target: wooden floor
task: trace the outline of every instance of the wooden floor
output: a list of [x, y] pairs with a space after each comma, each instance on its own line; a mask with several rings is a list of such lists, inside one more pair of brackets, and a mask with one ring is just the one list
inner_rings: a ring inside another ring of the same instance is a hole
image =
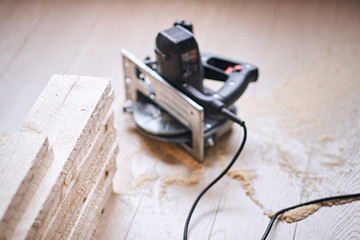
[[[147, 139], [136, 131], [130, 116], [122, 113], [121, 107], [124, 97], [120, 48], [126, 48], [140, 58], [153, 55], [156, 33], [169, 27], [175, 19], [185, 19], [194, 22], [196, 37], [201, 50], [253, 63], [260, 68], [259, 81], [249, 86], [245, 94], [238, 102], [239, 114], [249, 127], [248, 138], [244, 151], [234, 166], [242, 175], [240, 180], [227, 176], [211, 189], [200, 202], [191, 220], [189, 239], [260, 239], [270, 218], [263, 214], [315, 198], [360, 192], [360, 5], [360, 1], [287, 1], [283, 0], [227, 1], [69, 1], [26, 1], [0, 0], [0, 130], [16, 131], [53, 73], [62, 73], [110, 77], [116, 91], [116, 119], [120, 152], [117, 161], [118, 172], [114, 180], [114, 189], [118, 194], [113, 196], [104, 212], [103, 220], [96, 232], [96, 239], [181, 239], [186, 216], [196, 196], [221, 170], [234, 154], [242, 137], [241, 129], [237, 127], [206, 152], [207, 158], [204, 165], [200, 165], [173, 145]], [[277, 222], [268, 239], [360, 239], [360, 201], [344, 205], [323, 208], [302, 221], [295, 223]]]

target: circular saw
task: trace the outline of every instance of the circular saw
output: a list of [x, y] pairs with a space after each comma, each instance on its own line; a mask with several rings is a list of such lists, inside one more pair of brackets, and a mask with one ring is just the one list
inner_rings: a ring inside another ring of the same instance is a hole
[[[211, 54], [200, 52], [193, 33], [193, 27], [190, 22], [182, 21], [176, 21], [173, 27], [160, 32], [157, 36], [155, 49], [156, 61], [152, 61], [148, 58], [143, 61], [138, 60], [135, 56], [125, 49], [121, 51], [123, 60], [126, 101], [124, 105], [124, 111], [132, 114], [136, 125], [140, 131], [148, 136], [164, 141], [176, 143], [188, 152], [199, 162], [204, 162], [204, 149], [214, 144], [218, 138], [231, 129], [232, 123], [218, 112], [224, 107], [236, 114], [235, 101], [243, 94], [249, 83], [258, 80], [258, 68], [251, 64], [232, 60]], [[215, 80], [223, 82], [222, 87], [216, 91], [205, 87], [203, 83], [205, 79]]]

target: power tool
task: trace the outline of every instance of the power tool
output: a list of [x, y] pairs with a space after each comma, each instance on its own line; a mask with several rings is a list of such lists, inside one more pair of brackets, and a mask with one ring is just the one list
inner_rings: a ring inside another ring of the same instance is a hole
[[[220, 114], [220, 110], [226, 108], [236, 115], [237, 109], [234, 103], [244, 92], [250, 82], [258, 81], [258, 68], [252, 64], [236, 61], [208, 53], [200, 52], [198, 45], [193, 34], [193, 24], [187, 21], [177, 20], [172, 27], [157, 34], [155, 50], [156, 61], [147, 58], [143, 61], [138, 60], [135, 56], [125, 49], [121, 50], [123, 60], [126, 100], [123, 108], [125, 112], [132, 113], [136, 125], [140, 131], [148, 136], [164, 141], [176, 143], [188, 152], [199, 162], [204, 162], [204, 149], [212, 145], [225, 133], [231, 129], [232, 121]], [[204, 79], [216, 80], [224, 83], [217, 92], [204, 86]]]

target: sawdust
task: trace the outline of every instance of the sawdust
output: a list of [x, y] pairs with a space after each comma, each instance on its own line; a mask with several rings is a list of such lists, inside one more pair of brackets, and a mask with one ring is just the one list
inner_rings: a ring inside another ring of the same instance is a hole
[[256, 178], [256, 174], [252, 170], [248, 169], [230, 169], [227, 173], [227, 175], [234, 179], [239, 180], [243, 189], [245, 190], [247, 196], [258, 206], [262, 209], [264, 209], [264, 205], [255, 197], [255, 190], [252, 184], [254, 179]]
[[[264, 208], [263, 204], [255, 197], [255, 189], [253, 186], [253, 180], [256, 179], [256, 175], [253, 170], [249, 169], [243, 169], [232, 168], [225, 174], [232, 178], [239, 181], [246, 194], [251, 200], [254, 204], [258, 206], [262, 209]], [[214, 149], [212, 153], [213, 153], [216, 158], [217, 162], [218, 160], [223, 168], [224, 168], [228, 165], [226, 154], [221, 147], [218, 148]]]
[[162, 182], [161, 187], [161, 193], [160, 191], [161, 196], [164, 196], [167, 192], [167, 187], [172, 184], [184, 186], [192, 186], [198, 184], [198, 183], [200, 179], [203, 174], [203, 168], [198, 168], [194, 170], [191, 173], [190, 177], [186, 177], [181, 175], [175, 174], [166, 176], [161, 179]]
[[293, 174], [297, 177], [302, 177], [306, 174], [303, 171], [299, 170], [294, 166], [295, 164], [290, 161], [291, 158], [288, 153], [287, 153], [281, 149], [277, 146], [276, 148], [280, 156], [280, 160], [279, 162], [280, 166], [284, 168], [288, 173]]
[[[334, 130], [338, 129], [345, 116], [354, 120], [359, 118], [358, 114], [360, 107], [357, 103], [360, 87], [360, 82], [354, 78], [344, 82], [343, 79], [348, 79], [349, 73], [329, 71], [328, 65], [323, 63], [329, 60], [329, 56], [323, 53], [314, 53], [314, 62], [310, 65], [308, 70], [304, 72], [303, 69], [298, 69], [294, 68], [285, 76], [283, 81], [278, 86], [274, 88], [270, 95], [261, 98], [247, 97], [243, 97], [239, 103], [239, 106], [246, 115], [245, 119], [256, 120], [260, 116], [267, 118], [271, 116], [278, 116], [277, 122], [278, 126], [295, 137], [304, 141], [315, 140], [322, 142], [331, 141], [338, 138], [341, 132], [334, 133]], [[347, 121], [346, 123], [356, 124], [356, 121]], [[323, 133], [332, 133], [332, 136]]]
[[[284, 147], [278, 143], [277, 149], [279, 156], [278, 163], [284, 171], [301, 180], [303, 184], [302, 191], [303, 196], [307, 189], [323, 187], [320, 181], [326, 179], [326, 171], [320, 171], [318, 163], [328, 167], [337, 167], [346, 165], [346, 159], [337, 155], [324, 154], [324, 143], [331, 144], [341, 150], [341, 139], [348, 138], [348, 135], [358, 129], [359, 109], [358, 99], [360, 87], [360, 82], [355, 79], [344, 82], [340, 79], [345, 79], [340, 72], [332, 73], [320, 59], [324, 56], [316, 56], [316, 64], [312, 64], [310, 69], [311, 75], [294, 69], [267, 97], [257, 98], [245, 96], [238, 105], [248, 123], [253, 123], [248, 129], [257, 128], [259, 132], [265, 135], [269, 132], [281, 134], [284, 141], [291, 138], [295, 139], [300, 142], [308, 158], [298, 158], [298, 152], [291, 148], [287, 151], [283, 151]], [[313, 156], [326, 155], [325, 160], [314, 159]], [[275, 128], [273, 132], [266, 130], [269, 126]], [[344, 116], [352, 121], [344, 121]], [[270, 137], [279, 138], [278, 134]], [[344, 141], [344, 148], [349, 148]], [[270, 212], [265, 212], [264, 215], [270, 215]], [[345, 127], [351, 131], [344, 131]], [[310, 181], [316, 178], [316, 182]]]
[[[341, 97], [349, 94], [350, 92], [359, 87], [359, 83], [356, 81], [349, 82], [346, 84], [342, 84], [342, 81], [338, 78], [331, 77], [325, 72], [327, 70], [319, 68], [316, 74], [309, 76], [298, 77], [295, 79], [289, 76], [285, 82], [279, 87], [274, 90], [273, 101], [285, 107], [286, 112], [280, 122], [282, 127], [284, 127], [288, 130], [302, 130], [302, 126], [306, 125], [314, 129], [321, 126], [323, 132], [326, 127], [326, 130], [333, 130], [332, 127], [336, 127], [336, 121], [329, 121], [329, 117], [333, 117], [333, 120], [342, 118], [337, 114], [345, 110], [340, 106], [343, 104], [348, 104], [348, 99]], [[313, 134], [313, 132], [306, 130], [307, 134]], [[325, 140], [330, 140], [329, 136], [322, 139]]]
[[[359, 116], [359, 104], [354, 104], [358, 99], [358, 95], [360, 88], [360, 82], [355, 80], [344, 83], [338, 73], [335, 75], [329, 72], [320, 65], [313, 66], [315, 74], [310, 75], [302, 74], [291, 74], [277, 87], [273, 91], [269, 96], [261, 98], [246, 97], [239, 102], [239, 106], [245, 114], [244, 118], [253, 123], [250, 127], [260, 129], [257, 131], [265, 135], [267, 131], [261, 131], [264, 123], [273, 122], [275, 127], [289, 136], [300, 141], [309, 158], [304, 160], [309, 163], [313, 160], [311, 157], [313, 153], [323, 155], [327, 158], [319, 163], [325, 166], [332, 167], [344, 166], [346, 162], [345, 158], [335, 154], [322, 153], [324, 150], [324, 143], [331, 143], [341, 138], [348, 137], [346, 131], [339, 131], [339, 123], [343, 123], [342, 128], [346, 127], [343, 118], [345, 115], [353, 121], [346, 121], [350, 129], [355, 127], [357, 128]], [[295, 151], [291, 152], [283, 151], [280, 145], [276, 147], [280, 157], [279, 162], [280, 167], [286, 172], [302, 180], [303, 186], [303, 196], [306, 189], [314, 187], [322, 187], [319, 183], [322, 178], [318, 171], [311, 171], [311, 167], [306, 167], [306, 171], [301, 171], [298, 167], [303, 166], [301, 160]], [[320, 208], [324, 206], [329, 206], [347, 203], [356, 200], [355, 199], [350, 200], [332, 201], [299, 208], [281, 215], [280, 221], [293, 222], [302, 220], [315, 212]], [[264, 211], [265, 215], [272, 217], [274, 213], [271, 211]], [[250, 187], [249, 193], [253, 198], [255, 190]], [[319, 143], [319, 149], [311, 147]], [[316, 184], [309, 180], [316, 179]], [[290, 75], [299, 76], [295, 78]], [[343, 150], [339, 145], [338, 149]], [[251, 185], [251, 181], [246, 184]], [[332, 134], [323, 134], [328, 132]]]
[[[348, 108], [344, 107], [358, 98], [353, 94], [360, 89], [360, 81], [343, 81], [339, 73], [334, 75], [325, 67], [316, 65], [308, 71], [317, 73], [311, 75], [292, 73], [274, 90], [270, 96], [262, 98], [243, 97], [238, 105], [245, 119], [256, 126], [253, 120], [258, 120], [260, 116], [264, 116], [259, 121], [268, 119], [274, 116], [278, 117], [276, 122], [281, 131], [286, 132], [295, 138], [303, 141], [305, 150], [312, 151], [312, 149], [306, 147], [317, 141], [317, 144], [330, 142], [339, 137], [338, 132], [331, 135], [322, 133], [332, 132], [341, 120], [342, 116], [349, 115]], [[158, 176], [155, 180], [159, 178], [162, 186], [162, 194], [166, 194], [167, 187], [171, 185], [192, 186], [198, 184], [203, 173], [204, 166], [196, 161], [190, 156], [174, 144], [144, 139], [144, 143], [136, 153], [145, 152], [152, 158], [167, 164], [180, 164], [188, 167], [185, 173], [174, 173], [164, 176]], [[304, 185], [303, 193], [310, 186], [311, 170], [302, 171], [297, 168], [300, 164], [299, 159], [294, 159], [292, 152], [286, 152], [277, 147], [280, 156], [279, 164], [285, 171], [301, 179]], [[242, 187], [251, 200], [263, 210], [265, 206], [255, 198], [256, 193], [253, 183], [256, 177], [253, 171], [248, 169], [231, 169], [227, 175], [239, 181]], [[309, 206], [290, 211], [282, 216], [279, 220], [290, 222], [299, 221], [314, 213], [320, 208], [330, 203], [324, 203]], [[345, 159], [334, 155], [328, 156], [335, 160], [321, 163], [327, 166], [333, 167], [345, 164]], [[220, 154], [216, 156], [224, 166], [227, 158]], [[270, 210], [263, 213], [269, 217], [273, 215]], [[339, 204], [344, 204], [337, 202], [330, 205]], [[355, 108], [359, 108], [356, 104]]]
[[[151, 155], [151, 158], [157, 159], [167, 164], [173, 165], [180, 164], [186, 167], [186, 171], [182, 173], [173, 173], [165, 176], [153, 175], [145, 176], [136, 180], [138, 186], [143, 185], [143, 181], [154, 181], [160, 178], [161, 188], [160, 196], [164, 196], [167, 192], [169, 185], [192, 186], [198, 184], [203, 174], [206, 164], [202, 164], [194, 160], [190, 155], [174, 144], [154, 141], [144, 139], [143, 144], [136, 150], [134, 154], [140, 153], [145, 151]], [[228, 172], [229, 177], [240, 180], [242, 186], [246, 192], [246, 193], [258, 206], [263, 207], [263, 206], [255, 197], [255, 191], [252, 185], [252, 181], [256, 176], [252, 170], [242, 169], [233, 169]], [[221, 145], [210, 150], [211, 160], [215, 159], [220, 162], [223, 167], [227, 164], [227, 159]]]
[[314, 204], [306, 206], [305, 206], [294, 209], [284, 213], [278, 218], [282, 221], [286, 221], [287, 223], [291, 223], [299, 221], [304, 219], [312, 214], [321, 208], [321, 204]]
[[162, 184], [167, 186], [168, 185], [172, 184], [176, 184], [184, 186], [190, 186], [194, 185], [198, 183], [201, 175], [202, 175], [203, 171], [202, 167], [198, 169], [195, 169], [191, 174], [191, 176], [187, 178], [183, 176], [179, 175], [170, 175], [162, 178]]
[[164, 155], [167, 159], [177, 163], [181, 163], [186, 166], [190, 169], [194, 170], [198, 170], [204, 166], [200, 163], [194, 160], [195, 159], [179, 147], [174, 144], [166, 143], [165, 144], [161, 144], [160, 149], [160, 151], [163, 151]]
[[203, 165], [194, 160], [195, 159], [175, 144], [149, 139], [144, 137], [142, 146], [135, 152], [137, 153], [146, 151], [152, 158], [157, 159], [171, 165], [180, 164], [187, 166], [190, 169], [197, 169], [202, 167]]
[[7, 140], [10, 135], [10, 134], [4, 131], [0, 131], [0, 146], [4, 146], [6, 144]]
[[327, 157], [332, 159], [334, 161], [326, 162], [322, 162], [323, 165], [330, 167], [336, 167], [344, 165], [346, 161], [343, 157], [337, 155], [331, 154], [323, 154]]
[[167, 143], [163, 143], [158, 145], [158, 149], [162, 154], [161, 158], [168, 163], [173, 164], [181, 164], [187, 167], [186, 173], [181, 174], [175, 173], [161, 177], [161, 189], [160, 196], [164, 196], [167, 192], [167, 188], [171, 185], [192, 186], [198, 184], [199, 181], [203, 173], [203, 168], [204, 166], [196, 161], [187, 153], [174, 144]]
[[167, 192], [167, 188], [171, 185], [191, 186], [196, 185], [199, 181], [203, 173], [204, 166], [200, 163], [194, 160], [195, 159], [175, 144], [163, 142], [146, 138], [141, 139], [143, 143], [134, 153], [134, 155], [145, 152], [149, 155], [148, 157], [157, 161], [161, 162], [170, 169], [172, 166], [176, 167], [177, 165], [186, 167], [180, 174], [179, 172], [167, 174], [166, 175], [157, 173], [158, 174], [146, 175], [136, 180], [136, 186], [140, 186], [144, 184], [144, 182], [155, 182], [155, 180], [160, 179], [161, 185], [160, 196], [164, 196]]
[[310, 183], [310, 181], [314, 181], [319, 182], [320, 178], [311, 172], [302, 171], [296, 168], [295, 165], [298, 162], [292, 158], [295, 158], [289, 154], [289, 153], [282, 150], [278, 147], [276, 147], [278, 151], [280, 158], [279, 164], [286, 172], [292, 176], [294, 176], [299, 179], [304, 183], [305, 182]]
[[136, 186], [140, 186], [143, 185], [148, 182], [153, 182], [159, 178], [159, 175], [157, 174], [147, 174], [149, 175], [144, 175], [136, 179]]
[[275, 213], [271, 210], [267, 210], [266, 212], [265, 210], [263, 214], [270, 218], [272, 218], [273, 217]]
[[335, 139], [331, 136], [327, 135], [323, 135], [318, 138], [318, 142], [322, 143], [327, 142], [333, 141]]
[[[278, 217], [278, 220], [288, 222], [286, 223], [291, 223], [303, 220], [314, 213], [322, 207], [330, 207], [334, 205], [340, 205], [348, 203], [355, 201], [360, 200], [360, 198], [350, 198], [352, 199], [347, 199], [333, 200], [320, 203], [314, 204], [309, 205], [290, 210], [282, 214]], [[265, 213], [269, 218], [273, 218], [274, 213], [270, 211]]]
[[227, 160], [224, 155], [223, 153], [217, 153], [216, 155], [217, 159], [221, 164], [224, 169], [225, 167], [227, 162], [226, 162]]

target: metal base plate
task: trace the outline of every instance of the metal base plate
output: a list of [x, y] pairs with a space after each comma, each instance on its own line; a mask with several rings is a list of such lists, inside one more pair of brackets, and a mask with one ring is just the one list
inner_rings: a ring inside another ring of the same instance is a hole
[[[175, 143], [184, 143], [191, 144], [191, 131], [167, 113], [154, 104], [146, 102], [138, 102], [134, 105], [133, 112], [133, 118], [138, 128], [145, 134], [160, 140]], [[229, 121], [225, 118], [212, 116], [205, 116], [204, 125], [204, 143], [205, 147], [213, 145], [214, 141], [230, 128], [226, 126]], [[236, 114], [236, 109], [234, 106], [230, 109]]]
[[[133, 111], [136, 117], [135, 121], [141, 131], [148, 135], [165, 141], [174, 142], [178, 142], [180, 146], [194, 156], [194, 158], [200, 162], [204, 162], [204, 148], [214, 143], [216, 139], [231, 128], [231, 122], [217, 117], [206, 116], [204, 108], [164, 80], [157, 72], [137, 59], [129, 52], [123, 49], [121, 52], [123, 57], [124, 77], [126, 102], [131, 102], [134, 107]], [[142, 96], [154, 103], [155, 107], [161, 109], [160, 111], [155, 109], [151, 106], [139, 104], [140, 102], [149, 103], [148, 101], [142, 101], [139, 96]], [[183, 125], [185, 126], [189, 133], [185, 133]], [[176, 119], [177, 123], [168, 118]]]

